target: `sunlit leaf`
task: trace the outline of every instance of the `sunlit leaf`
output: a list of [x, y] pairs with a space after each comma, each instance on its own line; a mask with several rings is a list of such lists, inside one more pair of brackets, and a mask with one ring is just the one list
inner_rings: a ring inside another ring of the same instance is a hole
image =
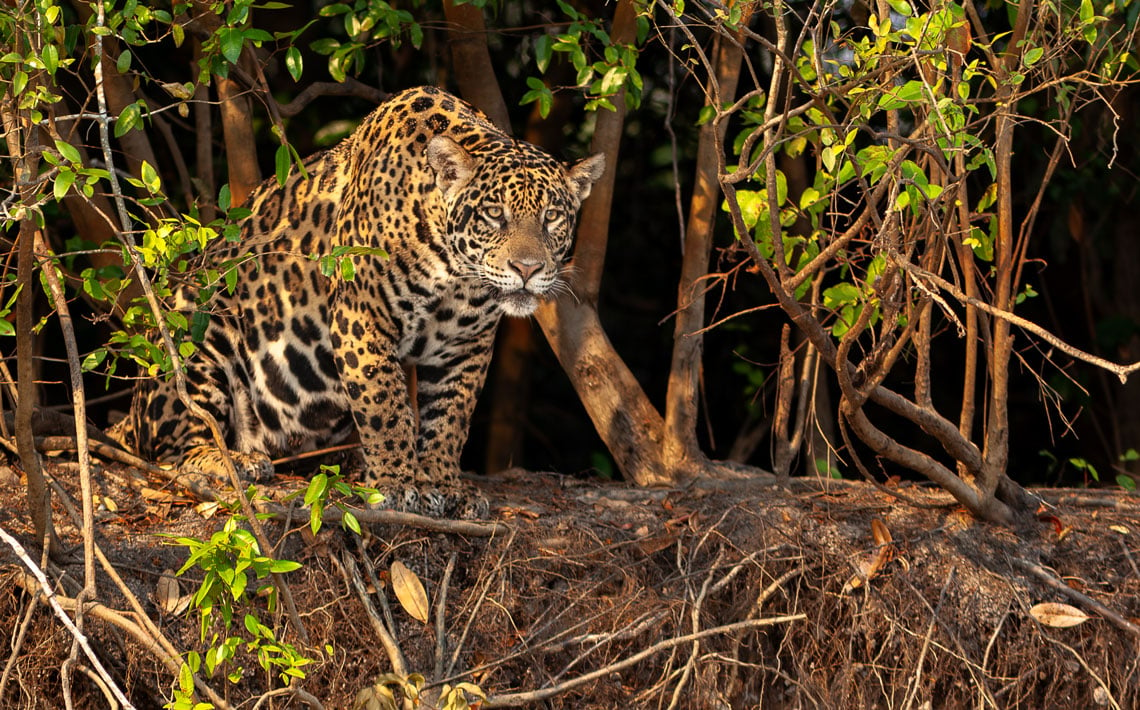
[[390, 568], [390, 576], [395, 594], [402, 607], [412, 616], [423, 623], [427, 623], [429, 616], [429, 607], [427, 594], [420, 579], [399, 560], [393, 562]]
[[1041, 624], [1056, 628], [1067, 628], [1079, 625], [1089, 620], [1089, 616], [1079, 609], [1065, 603], [1040, 603], [1030, 608], [1029, 613]]

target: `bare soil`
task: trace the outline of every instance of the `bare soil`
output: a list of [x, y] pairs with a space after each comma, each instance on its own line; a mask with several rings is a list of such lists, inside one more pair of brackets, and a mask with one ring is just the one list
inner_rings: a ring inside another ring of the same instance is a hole
[[[265, 521], [277, 557], [304, 563], [286, 578], [310, 641], [302, 644], [283, 611], [268, 612], [264, 597], [253, 602], [263, 622], [313, 660], [299, 686], [327, 708], [351, 708], [358, 693], [393, 668], [352, 581], [355, 566], [380, 617], [385, 602], [408, 669], [434, 682], [474, 682], [497, 704], [553, 708], [1140, 708], [1140, 639], [1127, 628], [1140, 614], [1140, 498], [1098, 491], [1035, 491], [1045, 501], [1039, 521], [1017, 532], [976, 522], [935, 489], [904, 486], [915, 506], [862, 483], [758, 480], [729, 489], [645, 490], [518, 471], [480, 481], [503, 525], [491, 537], [475, 537], [408, 526], [370, 525], [362, 539], [327, 524], [315, 538], [303, 522]], [[162, 572], [181, 567], [187, 552], [165, 535], [208, 538], [228, 516], [128, 469], [110, 464], [98, 474], [96, 541], [176, 649], [205, 651], [194, 610], [171, 613], [179, 595], [158, 591]], [[0, 627], [7, 629], [0, 664], [8, 664], [0, 705], [6, 708], [64, 708], [60, 673], [73, 639], [43, 603], [34, 603], [25, 567], [6, 546], [0, 546]], [[109, 623], [88, 615], [84, 627], [107, 668], [138, 708], [158, 708], [170, 699], [175, 678], [144, 645]], [[236, 708], [306, 708], [299, 694], [262, 695], [283, 683], [239, 647], [245, 677], [233, 684], [219, 674], [204, 679]], [[62, 597], [74, 596], [83, 579], [80, 536], [56, 492], [54, 516], [68, 555], [47, 568]], [[6, 468], [0, 474], [0, 525], [34, 551], [20, 476]], [[399, 560], [422, 579], [432, 606], [429, 624], [412, 619], [393, 595], [389, 569]], [[1045, 626], [1029, 610], [1044, 601], [1081, 607], [1091, 618], [1068, 629]], [[81, 661], [71, 683], [75, 708], [108, 707]], [[132, 619], [126, 598], [103, 573], [98, 596], [103, 605]], [[73, 500], [79, 497], [74, 464], [52, 463], [51, 473]], [[182, 596], [195, 590], [202, 574], [192, 569], [178, 580]], [[1081, 594], [1123, 617], [1114, 624], [1081, 600]], [[285, 478], [272, 497], [304, 487], [303, 480]], [[249, 636], [238, 619], [231, 634]]]

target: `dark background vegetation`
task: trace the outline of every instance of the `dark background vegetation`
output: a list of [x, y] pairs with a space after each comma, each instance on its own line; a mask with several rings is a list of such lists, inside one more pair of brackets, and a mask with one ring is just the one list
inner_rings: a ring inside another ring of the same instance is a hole
[[[1126, 88], [1076, 113], [1070, 147], [1047, 192], [1028, 252], [1031, 265], [1025, 280], [1037, 294], [1018, 305], [1018, 313], [1049, 328], [1071, 344], [1121, 363], [1140, 358], [1140, 258], [1137, 177], [1140, 165], [1133, 129], [1139, 97], [1135, 88]], [[704, 97], [692, 77], [672, 66], [669, 49], [652, 36], [638, 61], [645, 84], [643, 103], [627, 117], [616, 186], [609, 253], [599, 308], [607, 333], [657, 406], [663, 406], [681, 254], [675, 180], [687, 202], [696, 147], [696, 118]], [[1089, 472], [1069, 460], [1086, 460], [1110, 483], [1109, 471], [1137, 466], [1120, 457], [1140, 445], [1140, 383], [1121, 386], [1112, 375], [1062, 357], [1021, 336], [1011, 374], [1011, 477], [1023, 484], [1093, 484]], [[532, 327], [533, 353], [529, 392], [517, 391], [514, 400], [483, 396], [465, 456], [465, 467], [477, 471], [511, 465], [569, 473], [619, 475], [536, 325]], [[775, 309], [744, 316], [706, 335], [701, 443], [715, 459], [728, 456], [736, 439], [770, 418], [782, 314]], [[544, 3], [507, 3], [489, 16], [490, 48], [517, 135], [537, 120], [532, 106], [518, 105], [532, 67], [532, 35], [513, 30], [559, 19]], [[389, 92], [422, 83], [452, 87], [442, 12], [426, 6], [414, 10], [426, 33], [422, 49], [382, 44], [366, 52], [367, 64], [358, 79]], [[324, 148], [348, 132], [375, 104], [359, 98], [323, 97], [286, 122], [289, 140], [302, 155]], [[274, 95], [284, 103], [310, 82], [329, 80], [324, 57], [305, 50], [311, 38], [344, 35], [336, 19], [320, 18], [295, 44], [304, 51], [305, 73], [297, 83], [285, 72], [282, 51], [267, 65], [267, 78]], [[568, 91], [557, 94], [555, 114], [565, 119], [542, 126], [544, 147], [570, 160], [586, 153], [593, 116], [582, 112], [582, 100]], [[488, 422], [493, 407], [525, 408], [523, 437], [508, 460], [486, 461]], [[1026, 122], [1015, 132], [1014, 175], [1038, 176], [1045, 169], [1050, 128]], [[139, 48], [135, 64], [159, 80], [184, 81], [193, 57], [167, 44]], [[709, 314], [721, 316], [772, 300], [760, 279], [742, 278], [709, 298]], [[269, 30], [293, 30], [313, 18], [324, 3], [295, 3], [288, 9], [258, 12], [257, 23]], [[934, 361], [934, 402], [953, 402], [960, 392], [956, 349], [943, 348], [945, 362]], [[197, 136], [191, 123], [168, 113], [180, 146], [189, 157], [197, 140], [213, 140], [219, 161], [226, 155], [219, 136]], [[254, 110], [263, 176], [272, 174], [275, 143], [263, 111]], [[1014, 214], [1024, 213], [1035, 196], [1036, 181], [1026, 180], [1026, 189], [1014, 195]], [[58, 245], [75, 235], [62, 214], [48, 216]], [[1048, 118], [1057, 108], [1034, 99], [1018, 108], [1026, 115]], [[732, 246], [732, 228], [722, 213], [715, 243], [722, 251]], [[768, 468], [770, 449], [763, 440], [746, 462]], [[606, 3], [577, 3], [588, 16], [607, 16]], [[47, 387], [49, 401], [63, 404], [67, 396], [64, 387]], [[107, 336], [98, 325], [80, 337], [95, 345]], [[47, 364], [46, 380], [66, 381], [65, 370]], [[833, 412], [820, 411], [823, 429], [833, 434]], [[672, 166], [670, 123], [676, 137], [677, 169]], [[740, 254], [721, 253], [721, 265], [738, 262]], [[149, 82], [141, 90], [166, 100], [157, 86]], [[89, 382], [93, 395], [105, 380], [93, 376]], [[844, 465], [842, 452], [838, 466], [845, 476], [858, 475]], [[992, 11], [986, 17], [1000, 29], [1001, 15]], [[60, 357], [50, 339], [43, 355]], [[565, 74], [556, 54], [552, 75]], [[73, 85], [68, 88], [81, 98], [88, 88]], [[168, 146], [155, 140], [161, 159]], [[494, 392], [496, 373], [492, 373], [487, 392]], [[800, 462], [799, 471], [811, 471], [810, 462]]]

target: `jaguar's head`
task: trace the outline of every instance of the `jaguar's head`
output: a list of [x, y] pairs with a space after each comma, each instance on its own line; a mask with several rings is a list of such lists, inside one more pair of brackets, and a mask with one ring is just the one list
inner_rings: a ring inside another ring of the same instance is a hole
[[499, 306], [507, 315], [523, 317], [533, 313], [540, 298], [553, 293], [562, 282], [561, 277], [572, 243], [577, 212], [606, 167], [602, 153], [570, 165], [564, 165], [531, 144], [506, 139], [487, 142], [469, 151], [448, 136], [439, 135], [430, 140], [425, 151], [447, 209], [447, 229], [454, 255], [463, 274], [478, 279], [491, 289]]

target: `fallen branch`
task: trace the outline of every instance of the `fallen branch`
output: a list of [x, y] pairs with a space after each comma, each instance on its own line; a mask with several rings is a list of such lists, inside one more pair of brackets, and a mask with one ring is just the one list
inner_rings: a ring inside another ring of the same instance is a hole
[[[362, 523], [396, 525], [476, 537], [490, 537], [509, 532], [511, 528], [507, 524], [495, 521], [485, 522], [458, 520], [438, 519], [408, 512], [378, 509], [361, 509], [353, 508], [349, 511]], [[310, 512], [306, 509], [288, 508], [279, 504], [268, 503], [259, 505], [259, 510], [280, 519], [308, 521]], [[339, 524], [343, 520], [344, 511], [336, 507], [327, 507], [322, 514], [322, 522]]]

